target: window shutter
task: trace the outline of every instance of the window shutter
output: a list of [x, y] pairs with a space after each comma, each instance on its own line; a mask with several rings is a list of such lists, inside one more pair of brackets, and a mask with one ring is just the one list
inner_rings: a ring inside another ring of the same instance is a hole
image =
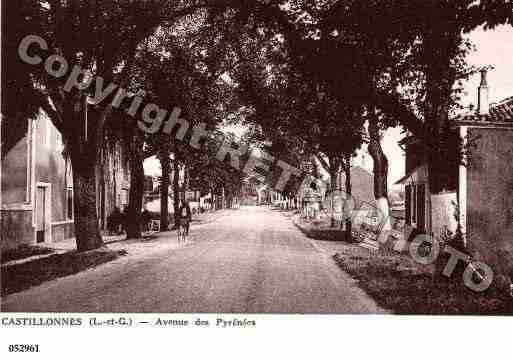
[[425, 214], [426, 210], [425, 191], [425, 184], [421, 184], [417, 186], [417, 228], [422, 231], [426, 231], [425, 224]]
[[406, 224], [411, 225], [411, 186], [409, 185], [408, 184], [405, 188], [405, 214]]

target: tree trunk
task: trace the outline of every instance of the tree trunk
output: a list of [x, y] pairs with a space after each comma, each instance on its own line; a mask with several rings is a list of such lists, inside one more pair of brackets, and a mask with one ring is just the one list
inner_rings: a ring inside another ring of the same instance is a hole
[[[345, 171], [345, 188], [347, 196], [347, 198], [351, 198], [352, 194], [351, 171], [351, 156], [346, 154], [345, 159], [346, 168]], [[352, 237], [352, 221], [351, 216], [347, 216], [345, 220], [345, 229], [346, 241], [351, 242], [353, 238]]]
[[162, 174], [160, 188], [160, 200], [161, 208], [160, 215], [161, 221], [160, 230], [161, 232], [168, 231], [169, 227], [169, 205], [168, 201], [169, 195], [170, 175], [171, 171], [171, 161], [168, 153], [165, 153], [159, 158], [162, 170]]
[[336, 186], [337, 175], [340, 164], [337, 157], [333, 155], [329, 155], [328, 158], [329, 164], [324, 160], [322, 156], [316, 156], [318, 161], [325, 171], [329, 173], [330, 179], [330, 190], [326, 193], [329, 193], [330, 199], [330, 204], [329, 202], [330, 210], [330, 218], [331, 222], [330, 227], [333, 228], [335, 227], [334, 200], [337, 184]]
[[97, 208], [97, 174], [96, 169], [99, 162], [103, 131], [100, 125], [101, 121], [100, 116], [87, 116], [87, 107], [83, 105], [86, 102], [81, 100], [76, 103], [68, 103], [64, 111], [64, 116], [67, 120], [78, 125], [71, 127], [66, 127], [63, 136], [69, 147], [73, 174], [74, 208], [74, 218], [76, 243], [78, 251], [86, 251], [100, 248], [103, 244], [100, 232]]
[[71, 156], [73, 172], [74, 204], [74, 218], [76, 243], [78, 251], [86, 251], [96, 249], [101, 247], [103, 243], [99, 228], [96, 204], [96, 173], [94, 161], [86, 155], [82, 155], [75, 153]]
[[448, 159], [452, 153], [447, 153], [447, 148], [443, 142], [444, 132], [449, 131], [448, 125], [454, 83], [456, 82], [456, 70], [450, 56], [440, 58], [437, 54], [442, 53], [452, 54], [457, 52], [461, 42], [460, 30], [452, 28], [449, 32], [447, 28], [436, 28], [425, 31], [423, 44], [423, 58], [427, 65], [424, 71], [426, 82], [426, 97], [424, 103], [424, 117], [426, 121], [426, 135], [424, 141], [428, 159], [428, 174], [431, 193], [438, 193], [445, 188], [445, 174], [455, 175], [451, 170], [452, 164], [448, 165]]
[[[340, 171], [339, 170], [340, 177], [339, 175], [338, 190], [342, 191], [342, 173], [343, 171], [345, 176], [345, 171], [342, 167]], [[341, 230], [344, 229], [345, 223], [343, 220], [341, 221], [340, 222], [339, 227]], [[344, 209], [342, 207], [342, 214], [343, 216], [343, 211]]]
[[330, 212], [331, 222], [330, 227], [334, 229], [336, 225], [335, 220], [335, 215], [334, 198], [336, 191], [337, 187], [336, 183], [337, 179], [337, 174], [338, 170], [334, 168], [332, 159], [330, 159], [330, 167], [331, 165], [330, 174]]
[[374, 167], [373, 165], [374, 181], [374, 195], [376, 200], [376, 204], [382, 225], [382, 230], [391, 230], [390, 211], [388, 197], [388, 188], [387, 184], [388, 178], [388, 161], [383, 151], [380, 141], [381, 137], [379, 131], [377, 119], [371, 119], [369, 123], [369, 128], [370, 142], [368, 148], [369, 153], [373, 159]]
[[186, 192], [188, 191], [189, 187], [188, 173], [187, 166], [185, 165], [183, 166], [184, 172], [183, 170], [184, 176], [184, 178], [182, 186], [182, 197], [185, 201], [186, 199]]
[[173, 197], [174, 219], [174, 224], [173, 228], [176, 228], [176, 224], [178, 223], [179, 215], [179, 207], [180, 209], [179, 202], [180, 195], [179, 190], [179, 171], [180, 173], [179, 164], [175, 153], [175, 158], [173, 162]]
[[105, 204], [106, 189], [105, 176], [105, 172], [106, 170], [104, 161], [105, 157], [106, 149], [102, 148], [100, 152], [101, 153], [100, 157], [101, 159], [98, 165], [99, 187], [100, 194], [99, 199], [100, 203], [99, 204], [99, 223], [101, 231], [106, 229], [106, 224], [105, 211], [106, 213]]
[[126, 225], [127, 239], [136, 238], [141, 238], [141, 234], [140, 217], [142, 208], [142, 204], [144, 192], [144, 172], [142, 150], [142, 144], [139, 139], [134, 138], [134, 147], [130, 154], [130, 186], [129, 201], [126, 216]]

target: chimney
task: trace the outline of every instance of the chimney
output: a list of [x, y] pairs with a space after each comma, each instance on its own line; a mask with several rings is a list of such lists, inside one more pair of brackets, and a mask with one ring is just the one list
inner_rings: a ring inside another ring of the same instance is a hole
[[481, 81], [480, 85], [478, 89], [478, 114], [481, 115], [488, 115], [489, 113], [489, 88], [487, 82], [487, 69], [483, 69], [479, 72], [481, 72]]

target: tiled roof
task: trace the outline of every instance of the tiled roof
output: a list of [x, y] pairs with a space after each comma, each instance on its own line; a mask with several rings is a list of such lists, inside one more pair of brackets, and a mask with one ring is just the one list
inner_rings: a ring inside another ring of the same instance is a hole
[[487, 122], [505, 123], [509, 122], [513, 123], [513, 96], [498, 103], [490, 105], [490, 109], [489, 114], [485, 115], [481, 115], [476, 112], [468, 113], [461, 115], [456, 118], [457, 121]]

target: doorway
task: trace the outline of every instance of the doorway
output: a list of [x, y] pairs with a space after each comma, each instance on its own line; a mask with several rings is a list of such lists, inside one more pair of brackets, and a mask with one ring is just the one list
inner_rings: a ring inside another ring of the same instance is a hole
[[417, 187], [417, 229], [424, 233], [426, 232], [426, 188], [424, 184], [419, 184]]
[[52, 214], [51, 201], [51, 183], [37, 182], [34, 197], [34, 204], [33, 223], [35, 231], [35, 239], [36, 243], [51, 242], [52, 238], [52, 225], [51, 221], [52, 219], [51, 212]]
[[41, 243], [45, 241], [46, 216], [46, 187], [42, 186], [38, 186], [36, 189], [35, 208], [35, 221], [36, 239], [36, 243]]

